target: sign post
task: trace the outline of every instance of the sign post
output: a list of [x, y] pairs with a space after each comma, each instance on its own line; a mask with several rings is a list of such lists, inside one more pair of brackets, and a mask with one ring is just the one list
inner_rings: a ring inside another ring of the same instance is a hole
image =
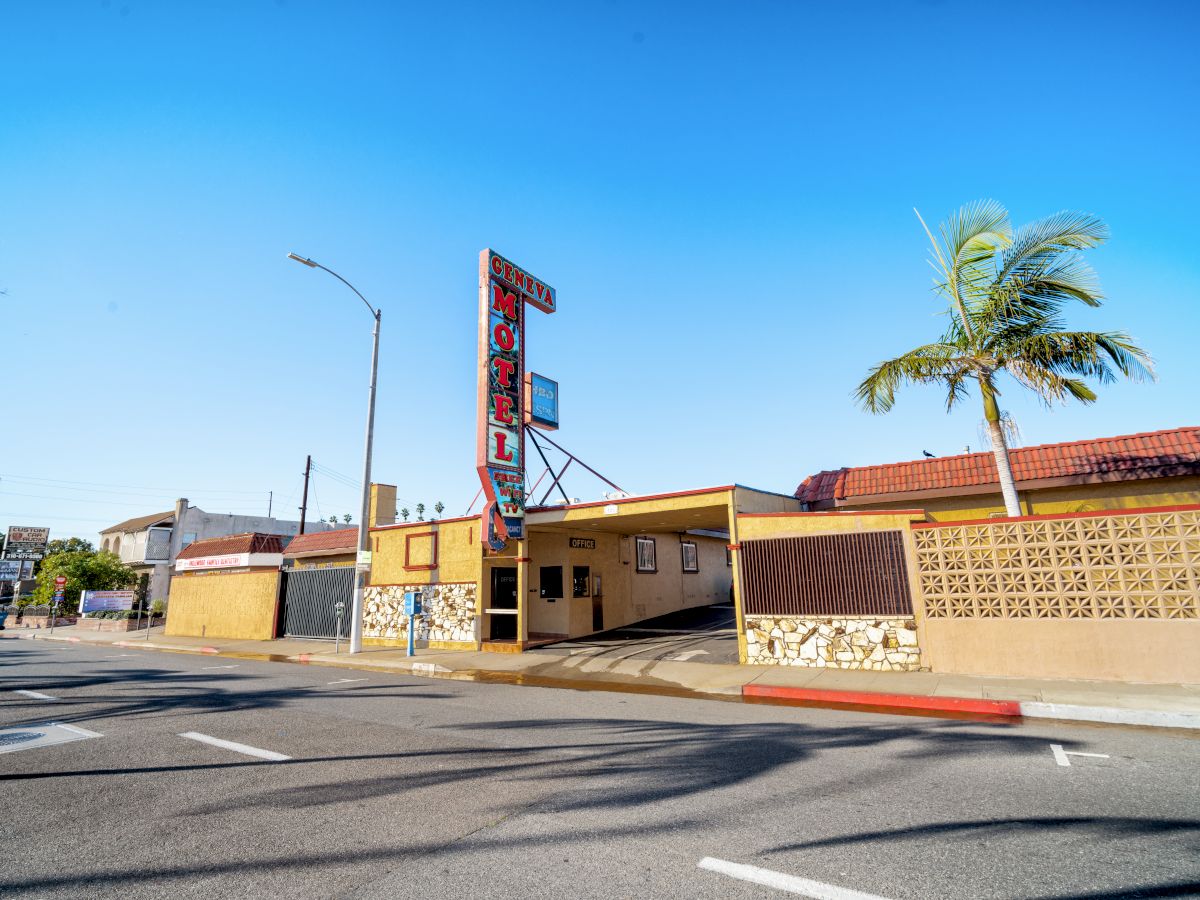
[[406, 656], [411, 657], [415, 655], [415, 618], [422, 613], [421, 596], [420, 591], [406, 591], [404, 595], [404, 613], [408, 617], [407, 652]]
[[53, 595], [53, 603], [51, 608], [50, 625], [50, 634], [53, 634], [55, 626], [59, 608], [62, 602], [67, 582], [67, 578], [61, 575], [55, 577], [54, 581], [55, 587]]

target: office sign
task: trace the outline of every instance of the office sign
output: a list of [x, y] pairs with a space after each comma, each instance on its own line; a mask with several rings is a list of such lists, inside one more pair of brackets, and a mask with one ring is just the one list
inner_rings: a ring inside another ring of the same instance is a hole
[[508, 540], [524, 538], [525, 490], [524, 436], [526, 399], [524, 314], [526, 303], [546, 313], [554, 313], [557, 303], [554, 289], [490, 249], [484, 249], [479, 257], [479, 293], [480, 297], [478, 383], [477, 469], [485, 496], [482, 534], [493, 548], [501, 549]]
[[526, 378], [526, 396], [525, 423], [544, 430], [557, 430], [559, 426], [559, 391], [557, 382], [535, 373], [527, 373]]
[[569, 547], [572, 549], [579, 549], [594, 550], [596, 547], [596, 539], [573, 537], [569, 539]]
[[132, 610], [136, 592], [132, 590], [83, 590], [81, 594], [80, 608], [83, 613], [112, 610]]

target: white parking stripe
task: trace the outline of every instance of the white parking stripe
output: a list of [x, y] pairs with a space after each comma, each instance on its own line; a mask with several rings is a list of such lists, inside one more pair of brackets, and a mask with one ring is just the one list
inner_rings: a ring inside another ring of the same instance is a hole
[[1063, 767], [1069, 767], [1072, 765], [1069, 758], [1071, 755], [1083, 757], [1098, 758], [1108, 759], [1110, 755], [1096, 753], [1076, 751], [1065, 751], [1062, 745], [1056, 744], [1051, 744], [1052, 753], [1057, 764]]
[[884, 900], [878, 896], [781, 873], [749, 865], [735, 863], [707, 856], [698, 863], [698, 867], [734, 878], [817, 900]]
[[80, 735], [80, 736], [90, 738], [103, 737], [102, 734], [69, 724], [55, 722], [51, 723], [58, 727]]
[[205, 666], [201, 669], [230, 669], [238, 667], [238, 664], [233, 664], [229, 665]]
[[34, 699], [50, 701], [57, 701], [59, 698], [42, 693], [29, 690], [19, 689], [13, 691], [14, 693]]
[[291, 757], [278, 753], [231, 741], [221, 739], [195, 732], [180, 733], [178, 736], [232, 751], [271, 761], [285, 761], [291, 759]]
[[326, 683], [329, 685], [334, 685], [350, 683], [363, 682], [368, 680], [364, 678], [354, 679], [343, 678], [333, 681]]

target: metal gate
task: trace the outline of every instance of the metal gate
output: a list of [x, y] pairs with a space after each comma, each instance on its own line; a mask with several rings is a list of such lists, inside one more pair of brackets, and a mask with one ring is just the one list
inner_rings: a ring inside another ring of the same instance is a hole
[[355, 566], [343, 566], [311, 569], [283, 569], [282, 574], [282, 586], [284, 633], [286, 637], [320, 638], [334, 639], [337, 632], [337, 616], [335, 607], [338, 601], [346, 603], [342, 621], [342, 637], [348, 637], [355, 575]]

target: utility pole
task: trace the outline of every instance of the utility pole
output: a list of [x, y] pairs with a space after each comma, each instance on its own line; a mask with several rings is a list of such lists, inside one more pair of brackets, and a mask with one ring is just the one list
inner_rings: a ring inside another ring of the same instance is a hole
[[307, 501], [311, 468], [311, 455], [306, 456], [306, 466], [304, 472], [304, 486], [303, 491], [299, 530], [299, 534], [303, 535], [305, 532], [305, 521], [307, 509]]
[[273, 505], [273, 489], [269, 493], [268, 515], [267, 519], [271, 518], [271, 516]]

